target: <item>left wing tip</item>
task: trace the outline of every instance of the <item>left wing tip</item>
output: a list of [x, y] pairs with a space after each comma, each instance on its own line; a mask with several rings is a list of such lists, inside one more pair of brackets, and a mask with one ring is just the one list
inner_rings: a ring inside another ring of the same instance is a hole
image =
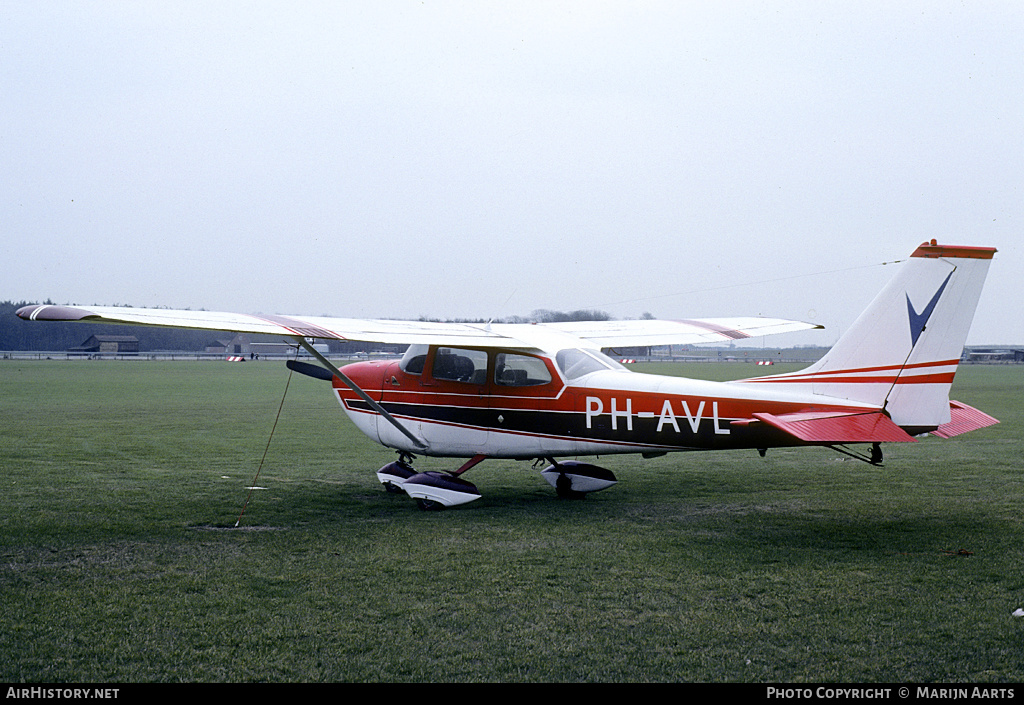
[[35, 321], [76, 321], [85, 319], [93, 315], [88, 311], [77, 307], [44, 304], [24, 306], [18, 309], [15, 314], [24, 320]]

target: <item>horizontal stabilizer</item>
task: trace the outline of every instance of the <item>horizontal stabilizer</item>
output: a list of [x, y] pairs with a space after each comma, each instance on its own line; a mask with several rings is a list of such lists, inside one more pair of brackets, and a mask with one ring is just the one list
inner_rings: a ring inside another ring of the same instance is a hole
[[950, 400], [951, 421], [941, 425], [931, 433], [942, 438], [948, 438], [999, 423], [995, 418], [961, 402]]
[[880, 411], [852, 412], [801, 412], [778, 415], [766, 413], [754, 413], [754, 418], [770, 425], [802, 441], [819, 444], [866, 443], [885, 442], [915, 442], [915, 439], [894, 423], [890, 418]]

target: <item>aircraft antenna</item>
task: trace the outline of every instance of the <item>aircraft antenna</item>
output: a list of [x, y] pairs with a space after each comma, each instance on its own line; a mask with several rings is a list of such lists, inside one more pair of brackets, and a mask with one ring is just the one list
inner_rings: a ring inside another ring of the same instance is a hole
[[898, 264], [907, 261], [903, 259], [864, 265], [857, 265], [849, 267], [831, 270], [785, 276], [757, 281], [731, 283], [718, 286], [692, 290], [605, 303], [597, 306], [599, 308], [683, 296], [759, 285], [774, 284], [785, 281], [843, 273], [851, 271]]
[[[255, 489], [257, 481], [265, 462], [284, 404], [290, 384], [292, 376], [292, 371], [289, 367], [289, 372], [276, 416], [273, 424], [260, 462], [255, 475], [250, 485], [248, 493], [238, 518], [233, 528], [238, 528], [245, 511]], [[298, 354], [298, 347], [296, 347], [296, 359]]]

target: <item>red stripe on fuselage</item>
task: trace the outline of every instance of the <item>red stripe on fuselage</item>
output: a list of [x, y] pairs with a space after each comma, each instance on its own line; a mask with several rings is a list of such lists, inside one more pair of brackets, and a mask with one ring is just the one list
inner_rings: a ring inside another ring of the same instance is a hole
[[[894, 365], [823, 371], [751, 378], [740, 380], [745, 383], [795, 383], [818, 382], [908, 384], [941, 383], [952, 383], [956, 371], [927, 374], [905, 374], [928, 368], [958, 366], [959, 360], [929, 362], [909, 364], [904, 366]], [[889, 372], [895, 373], [890, 375], [877, 375], [870, 373]]]

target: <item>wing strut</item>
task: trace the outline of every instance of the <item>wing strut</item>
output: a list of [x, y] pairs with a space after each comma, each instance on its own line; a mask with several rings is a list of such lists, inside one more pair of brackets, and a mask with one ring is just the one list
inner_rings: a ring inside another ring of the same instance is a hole
[[412, 441], [418, 449], [425, 450], [428, 445], [418, 438], [345, 375], [339, 369], [317, 350], [303, 337], [297, 337], [296, 339], [302, 347], [322, 364], [329, 369], [344, 383], [374, 410], [387, 420], [397, 429]]

